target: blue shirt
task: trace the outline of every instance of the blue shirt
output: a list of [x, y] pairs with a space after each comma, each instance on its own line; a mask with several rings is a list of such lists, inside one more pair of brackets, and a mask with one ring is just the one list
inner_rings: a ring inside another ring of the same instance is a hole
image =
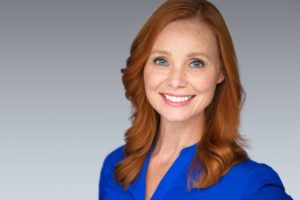
[[[187, 176], [188, 168], [192, 161], [197, 149], [197, 144], [194, 144], [181, 150], [179, 155], [162, 179], [152, 197], [151, 200], [192, 200], [196, 199], [207, 200], [262, 200], [291, 200], [292, 198], [285, 193], [284, 187], [277, 173], [272, 168], [265, 164], [255, 162], [249, 159], [235, 165], [215, 184], [208, 188], [202, 189], [192, 188], [189, 192], [187, 186]], [[114, 181], [114, 167], [123, 157], [124, 144], [118, 148], [107, 155], [103, 163], [100, 176], [99, 187], [99, 200], [145, 200], [146, 176], [146, 172], [147, 168], [153, 148], [153, 146], [149, 152], [143, 165], [142, 169], [137, 178], [124, 192], [120, 184]]]

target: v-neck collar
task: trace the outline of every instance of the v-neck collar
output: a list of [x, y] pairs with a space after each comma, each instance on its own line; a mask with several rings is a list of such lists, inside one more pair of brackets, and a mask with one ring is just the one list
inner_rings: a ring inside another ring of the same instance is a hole
[[[186, 173], [185, 172], [184, 170], [188, 167], [187, 166], [191, 161], [195, 154], [197, 147], [198, 142], [194, 144], [184, 148], [181, 150], [179, 155], [176, 159], [172, 165], [164, 175], [156, 189], [151, 198], [151, 200], [155, 200], [162, 199], [165, 194], [169, 191], [172, 184], [180, 174], [180, 172]], [[134, 199], [139, 200], [144, 200], [145, 198], [146, 186], [146, 174], [149, 163], [153, 149], [154, 149], [154, 145], [152, 145], [149, 152], [148, 153], [143, 165], [142, 169], [137, 178], [128, 188], [128, 190], [134, 198]]]

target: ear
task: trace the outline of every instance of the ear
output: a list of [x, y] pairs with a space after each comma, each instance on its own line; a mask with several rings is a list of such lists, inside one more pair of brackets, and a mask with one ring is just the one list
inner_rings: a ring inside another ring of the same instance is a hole
[[225, 78], [225, 76], [223, 70], [221, 70], [219, 74], [218, 81], [217, 79], [217, 84], [221, 83]]

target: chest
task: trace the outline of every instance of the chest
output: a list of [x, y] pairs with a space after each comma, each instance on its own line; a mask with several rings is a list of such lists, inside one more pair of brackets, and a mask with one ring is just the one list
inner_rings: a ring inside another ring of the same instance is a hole
[[174, 161], [171, 161], [167, 163], [158, 164], [152, 161], [150, 161], [147, 169], [146, 176], [146, 200], [149, 200], [155, 192], [158, 186], [172, 165]]

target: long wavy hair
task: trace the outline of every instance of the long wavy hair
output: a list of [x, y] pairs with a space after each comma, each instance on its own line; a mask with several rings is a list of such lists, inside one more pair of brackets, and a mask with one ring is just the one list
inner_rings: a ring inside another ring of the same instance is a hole
[[[247, 159], [248, 155], [244, 149], [245, 141], [241, 136], [238, 130], [240, 119], [240, 111], [245, 98], [245, 93], [241, 84], [239, 76], [237, 60], [232, 40], [228, 29], [222, 16], [216, 7], [206, 0], [166, 0], [153, 14], [144, 25], [134, 40], [132, 44], [125, 68], [121, 69], [126, 98], [132, 103], [131, 126], [125, 133], [125, 137], [124, 158], [115, 166], [114, 177], [116, 182], [121, 184], [123, 189], [126, 190], [130, 184], [134, 182], [140, 171], [151, 147], [157, 140], [160, 116], [149, 103], [146, 97], [144, 85], [143, 73], [144, 67], [156, 39], [158, 35], [166, 25], [175, 20], [193, 18], [197, 18], [209, 26], [217, 39], [218, 47], [225, 79], [217, 85], [214, 97], [208, 107], [204, 110], [205, 116], [204, 131], [200, 141], [197, 145], [197, 151], [190, 166], [188, 180], [188, 187], [203, 188], [209, 187], [215, 183], [234, 165]], [[199, 172], [198, 176], [194, 176], [195, 172]]]

